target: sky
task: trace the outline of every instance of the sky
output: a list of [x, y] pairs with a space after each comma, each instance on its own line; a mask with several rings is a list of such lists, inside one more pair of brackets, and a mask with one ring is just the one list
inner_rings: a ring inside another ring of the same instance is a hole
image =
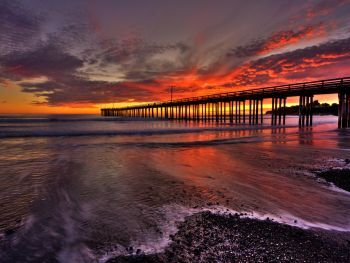
[[[350, 76], [350, 0], [176, 0], [74, 0], [0, 0], [0, 113], [98, 113], [102, 106], [122, 106], [155, 101], [165, 101], [170, 99], [170, 86], [174, 87], [174, 99], [179, 98], [307, 81]], [[335, 96], [323, 96], [322, 100], [335, 101]]]

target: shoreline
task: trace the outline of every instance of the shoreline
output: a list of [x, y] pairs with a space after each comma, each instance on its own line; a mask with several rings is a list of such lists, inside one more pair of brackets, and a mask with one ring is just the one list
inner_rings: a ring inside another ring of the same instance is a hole
[[[179, 223], [178, 229], [175, 235], [170, 236], [171, 242], [162, 253], [144, 254], [140, 249], [128, 248], [129, 255], [117, 256], [106, 261], [107, 263], [154, 262], [212, 262], [216, 261], [225, 262], [324, 262], [350, 262], [350, 232], [343, 232], [313, 228], [305, 229], [287, 224], [279, 223], [269, 219], [263, 220], [241, 216], [237, 213], [233, 214], [219, 214], [208, 211], [202, 211], [186, 217], [184, 222]], [[346, 191], [350, 191], [350, 169], [346, 167], [342, 169], [332, 168], [314, 172], [315, 176]], [[344, 160], [348, 165], [350, 160]]]
[[273, 261], [282, 262], [348, 262], [350, 259], [350, 232], [344, 232], [330, 231], [315, 229], [303, 229], [288, 225], [277, 223], [271, 220], [261, 220], [241, 217], [237, 214], [232, 215], [220, 215], [209, 212], [199, 212], [199, 213], [186, 217], [185, 221], [179, 224], [178, 230], [176, 234], [170, 237], [172, 241], [164, 251], [160, 253], [146, 255], [136, 248], [129, 248], [130, 256], [118, 256], [105, 261], [109, 263], [124, 262], [213, 262], [217, 261], [224, 262], [269, 262]]
[[[71, 147], [65, 147], [71, 140], [60, 142], [62, 153], [73, 157], [74, 161], [91, 169], [98, 168], [107, 174], [93, 181], [107, 193], [98, 196], [105, 205], [111, 200], [119, 200], [118, 189], [123, 189], [123, 179], [132, 189], [120, 205], [135, 204], [124, 216], [125, 222], [138, 216], [143, 216], [147, 219], [159, 214], [155, 220], [135, 231], [139, 221], [135, 219], [135, 224], [126, 224], [125, 230], [137, 233], [130, 238], [114, 224], [125, 223], [118, 220], [120, 211], [118, 202], [101, 210], [92, 206], [91, 211], [113, 211], [108, 217], [90, 221], [86, 233], [80, 232], [80, 213], [64, 213], [61, 208], [75, 209], [76, 192], [90, 190], [90, 188], [71, 188], [82, 183], [91, 183], [89, 173], [85, 176], [75, 164], [67, 161], [48, 163], [49, 173], [43, 170], [43, 175], [55, 175], [64, 170], [63, 183], [59, 180], [57, 191], [53, 193], [60, 203], [50, 202], [52, 209], [46, 214], [72, 219], [77, 236], [74, 240], [77, 244], [68, 256], [83, 256], [87, 253], [92, 262], [210, 262], [214, 261], [229, 262], [298, 261], [315, 262], [350, 262], [350, 226], [348, 222], [350, 193], [321, 178], [324, 173], [337, 173], [342, 169], [350, 169], [350, 161], [346, 158], [346, 136], [340, 137], [337, 144], [339, 148], [332, 148], [334, 144], [328, 144], [329, 148], [313, 146], [313, 140], [319, 141], [317, 130], [301, 136], [284, 131], [285, 137], [278, 137], [271, 133], [276, 140], [267, 140], [267, 144], [241, 144], [237, 146], [224, 146], [225, 135], [219, 137], [221, 146], [214, 148], [207, 147], [203, 153], [192, 147], [194, 139], [189, 140], [191, 145], [180, 143], [183, 148], [173, 150], [175, 143], [158, 141], [149, 156], [150, 161], [145, 161], [137, 154], [129, 156], [134, 149], [125, 152], [117, 162], [110, 162], [106, 171], [103, 161], [90, 164], [90, 156], [114, 158], [117, 147], [105, 148], [106, 141], [96, 146], [88, 141], [79, 141]], [[28, 226], [31, 231], [36, 229], [36, 225], [27, 225], [9, 229], [0, 237], [4, 253], [11, 258], [21, 257], [38, 251], [53, 260], [61, 256], [61, 245], [46, 251], [46, 244], [64, 244], [68, 238], [55, 220], [45, 218], [39, 209], [35, 214], [45, 228], [61, 234], [53, 242], [49, 236], [32, 243], [28, 232], [21, 235], [23, 229]], [[148, 206], [133, 203], [134, 196], [148, 198], [157, 210], [147, 210]], [[168, 215], [169, 210], [176, 219], [180, 210], [170, 208], [177, 205], [186, 211], [179, 221]], [[204, 161], [215, 159], [218, 153], [222, 164], [204, 166]], [[265, 202], [276, 202], [276, 207], [287, 208], [279, 210], [264, 209]], [[170, 161], [168, 154], [173, 158], [199, 156], [190, 160], [182, 159], [177, 162]], [[154, 144], [153, 139], [146, 138], [147, 152]], [[230, 212], [221, 214], [215, 210], [216, 206]], [[314, 216], [310, 218], [304, 215], [309, 207]], [[144, 178], [129, 176], [144, 171]], [[78, 207], [88, 199], [77, 199]], [[22, 236], [24, 241], [29, 237], [28, 242], [16, 243]], [[46, 208], [48, 203], [42, 202], [36, 205]], [[339, 135], [332, 130], [332, 134], [323, 140]], [[61, 192], [69, 194], [70, 199], [65, 199]], [[68, 175], [71, 171], [79, 177], [74, 178]], [[163, 231], [163, 223], [165, 229], [172, 228], [171, 233]], [[236, 158], [238, 164], [227, 165]], [[282, 142], [286, 142], [288, 147], [280, 147]], [[168, 171], [173, 163], [176, 170]], [[206, 167], [206, 171], [194, 169]], [[110, 186], [104, 188], [106, 182], [110, 182]], [[23, 162], [23, 171], [28, 163]], [[118, 171], [121, 178], [114, 176]], [[65, 170], [65, 166], [73, 170]], [[322, 219], [318, 214], [325, 215]], [[313, 199], [313, 193], [318, 197]]]
[[341, 169], [332, 168], [327, 170], [316, 172], [316, 176], [320, 178], [321, 178], [327, 182], [335, 185], [335, 186], [348, 192], [350, 192], [350, 168], [347, 168]]

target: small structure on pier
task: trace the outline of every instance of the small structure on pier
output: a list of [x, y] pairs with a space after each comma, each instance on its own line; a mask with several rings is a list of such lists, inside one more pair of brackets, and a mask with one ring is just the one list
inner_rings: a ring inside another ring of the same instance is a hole
[[312, 125], [313, 113], [312, 115], [313, 97], [320, 94], [338, 94], [339, 99], [338, 118], [338, 128], [345, 128], [350, 127], [350, 77], [345, 78], [331, 79], [277, 86], [255, 89], [188, 98], [150, 104], [141, 105], [118, 108], [107, 108], [101, 109], [101, 116], [119, 116], [149, 118], [159, 118], [171, 120], [177, 119], [181, 120], [210, 121], [229, 121], [230, 123], [245, 124], [263, 124], [263, 100], [272, 99], [271, 125], [280, 125], [285, 124], [286, 112], [286, 104], [287, 98], [299, 96], [299, 126], [308, 126]]

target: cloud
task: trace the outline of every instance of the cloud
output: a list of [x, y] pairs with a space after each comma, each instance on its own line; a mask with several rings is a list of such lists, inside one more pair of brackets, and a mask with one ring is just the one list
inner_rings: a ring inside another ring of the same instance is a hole
[[310, 26], [303, 26], [299, 31], [289, 30], [276, 32], [269, 37], [265, 39], [255, 39], [250, 43], [244, 46], [239, 46], [231, 50], [228, 54], [228, 56], [234, 56], [242, 58], [265, 54], [276, 49], [281, 48], [288, 45], [293, 44], [308, 38], [313, 38], [321, 35], [324, 31], [323, 25], [320, 22], [319, 24]]
[[48, 18], [35, 14], [34, 9], [29, 12], [16, 1], [2, 1], [0, 5], [0, 38], [5, 41], [0, 41], [0, 82], [19, 85], [23, 92], [31, 93], [39, 98], [34, 104], [61, 105], [91, 105], [96, 103], [163, 100], [169, 96], [169, 86], [176, 86], [175, 93], [178, 97], [200, 95], [222, 91], [221, 87], [236, 88], [265, 85], [276, 80], [280, 81], [302, 78], [312, 71], [346, 61], [349, 57], [350, 39], [336, 40], [307, 48], [271, 55], [274, 51], [283, 52], [283, 47], [299, 43], [306, 39], [313, 39], [324, 34], [324, 25], [319, 23], [276, 32], [264, 38], [255, 39], [245, 45], [232, 48], [230, 37], [212, 40], [221, 27], [215, 27], [215, 31], [203, 31], [205, 41], [193, 41], [183, 37], [181, 41], [157, 41], [157, 38], [147, 40], [141, 37], [142, 34], [123, 37], [117, 33], [106, 38], [102, 31], [97, 37], [83, 18], [55, 24], [50, 21], [43, 30], [43, 21]]
[[132, 38], [125, 40], [106, 40], [99, 43], [97, 48], [90, 49], [83, 51], [83, 56], [87, 62], [85, 73], [98, 75], [102, 78], [108, 76], [112, 77], [117, 75], [124, 81], [143, 81], [153, 79], [161, 75], [176, 71], [185, 67], [184, 62], [190, 48], [185, 44], [180, 42], [173, 44], [151, 43], [139, 38]]
[[303, 75], [305, 76], [309, 74], [314, 70], [319, 70], [323, 67], [333, 65], [350, 59], [350, 38], [334, 40], [315, 46], [311, 46], [306, 48], [280, 54], [273, 55], [253, 61], [241, 67], [240, 73], [235, 75], [235, 77], [232, 81], [225, 84], [226, 87], [240, 86], [259, 85], [274, 80], [283, 80], [283, 78], [293, 79], [293, 75], [297, 79]]
[[59, 46], [54, 43], [49, 42], [45, 43], [41, 43], [33, 50], [26, 51], [22, 53], [11, 53], [0, 58], [1, 64], [4, 69], [5, 74], [14, 78], [47, 76], [49, 78], [57, 78], [69, 75], [83, 65], [83, 61], [75, 56], [72, 55], [65, 51]]
[[[200, 73], [198, 69], [186, 70], [186, 64], [183, 70], [176, 71], [175, 65], [165, 65], [166, 58], [154, 59], [154, 56], [160, 56], [170, 50], [180, 50], [177, 46], [170, 46], [153, 45], [151, 49], [145, 42], [141, 46], [145, 48], [134, 49], [136, 54], [127, 54], [141, 59], [119, 59], [108, 61], [108, 65], [123, 65], [125, 69], [125, 79], [118, 81], [93, 80], [83, 69], [93, 56], [100, 63], [101, 59], [107, 54], [90, 51], [88, 56], [78, 57], [68, 52], [62, 47], [51, 42], [42, 43], [34, 50], [18, 54], [12, 54], [1, 57], [2, 65], [7, 75], [15, 81], [23, 78], [46, 77], [46, 81], [36, 82], [21, 82], [20, 85], [24, 92], [33, 93], [37, 96], [44, 98], [47, 105], [67, 105], [130, 101], [146, 101], [161, 100], [168, 97], [168, 89], [169, 85], [176, 85], [176, 94], [189, 96], [212, 91], [217, 92], [220, 86], [228, 88], [236, 87], [261, 86], [276, 80], [297, 79], [307, 75], [311, 71], [342, 62], [350, 58], [350, 38], [331, 41], [318, 45], [279, 54], [272, 55], [249, 62], [232, 69], [230, 73], [224, 76]], [[119, 49], [117, 57], [124, 57]], [[132, 70], [132, 64], [136, 69]]]
[[[125, 92], [121, 92], [117, 87], [119, 83], [104, 81], [96, 81], [90, 80], [81, 75], [79, 71], [84, 65], [87, 62], [82, 58], [67, 51], [65, 44], [57, 40], [55, 36], [51, 36], [47, 41], [41, 42], [31, 49], [23, 52], [14, 52], [0, 56], [1, 68], [0, 78], [15, 81], [21, 80], [20, 84], [23, 92], [34, 93], [36, 96], [45, 98], [48, 105], [62, 105], [66, 103], [95, 103], [112, 100], [116, 100], [121, 99], [117, 96], [119, 93], [124, 100], [126, 96], [131, 97]], [[30, 81], [23, 81], [23, 79], [34, 79], [32, 78], [45, 77], [46, 81], [37, 83]], [[144, 94], [141, 90], [128, 87], [128, 90], [135, 93]]]
[[[164, 45], [148, 44], [144, 43], [136, 48], [131, 48], [133, 52], [129, 51], [130, 46], [125, 46], [125, 49], [119, 48], [117, 53], [116, 45], [112, 50], [110, 46], [106, 51], [99, 53], [94, 50], [83, 52], [83, 56], [75, 55], [67, 51], [64, 46], [53, 37], [44, 42], [40, 42], [34, 49], [19, 53], [15, 52], [0, 57], [2, 71], [0, 78], [15, 81], [21, 80], [19, 84], [22, 88], [22, 92], [33, 93], [39, 97], [46, 99], [46, 104], [51, 105], [61, 105], [73, 103], [84, 103], [88, 104], [108, 102], [126, 101], [130, 100], [139, 101], [144, 101], [145, 98], [157, 98], [154, 94], [161, 96], [162, 93], [160, 84], [154, 79], [159, 75], [171, 70], [172, 66], [166, 66], [164, 60], [160, 59], [154, 59], [153, 57], [164, 53], [170, 50], [179, 50], [183, 47], [179, 44], [169, 45]], [[85, 71], [84, 66], [91, 64], [91, 60], [98, 61], [97, 68], [102, 62], [106, 68], [112, 65], [118, 65], [123, 67], [125, 78], [121, 81], [95, 80], [91, 79], [89, 74]], [[23, 79], [30, 79], [44, 77], [45, 81], [23, 81]], [[111, 54], [116, 55], [112, 60], [106, 59], [106, 55], [111, 56]], [[131, 56], [143, 59], [131, 60]], [[120, 59], [127, 55], [128, 59]]]
[[329, 14], [335, 9], [345, 4], [349, 4], [350, 2], [349, 0], [321, 0], [315, 5], [307, 9], [306, 14], [307, 18], [311, 18], [328, 15]]
[[34, 43], [38, 38], [40, 33], [40, 29], [43, 21], [44, 21], [44, 16], [36, 14], [25, 9], [18, 1], [14, 0], [4, 0], [0, 2], [0, 50], [1, 54], [3, 54], [15, 51], [26, 49]]
[[113, 83], [97, 81], [89, 81], [77, 78], [75, 79], [71, 79], [66, 83], [59, 83], [55, 81], [51, 81], [39, 84], [23, 84], [22, 87], [24, 92], [29, 92], [37, 94], [38, 96], [46, 98], [46, 104], [51, 105], [81, 104], [88, 104], [112, 102], [125, 101], [130, 99], [139, 100], [146, 97], [151, 96], [150, 92], [138, 86], [138, 83], [129, 84], [125, 83]]

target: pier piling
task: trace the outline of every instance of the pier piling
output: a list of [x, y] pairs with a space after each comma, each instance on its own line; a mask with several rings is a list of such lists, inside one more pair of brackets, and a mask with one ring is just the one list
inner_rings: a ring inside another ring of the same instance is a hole
[[326, 94], [338, 94], [339, 105], [338, 108], [338, 128], [346, 128], [350, 127], [350, 77], [345, 78], [332, 79], [278, 86], [249, 90], [224, 93], [198, 97], [188, 98], [163, 102], [118, 108], [101, 108], [101, 116], [126, 117], [153, 119], [177, 120], [208, 121], [224, 122], [229, 121], [230, 124], [244, 124], [257, 125], [263, 123], [263, 99], [271, 99], [271, 125], [286, 125], [286, 100], [290, 97], [299, 97], [299, 126], [311, 126], [313, 123], [313, 99], [315, 95]]

